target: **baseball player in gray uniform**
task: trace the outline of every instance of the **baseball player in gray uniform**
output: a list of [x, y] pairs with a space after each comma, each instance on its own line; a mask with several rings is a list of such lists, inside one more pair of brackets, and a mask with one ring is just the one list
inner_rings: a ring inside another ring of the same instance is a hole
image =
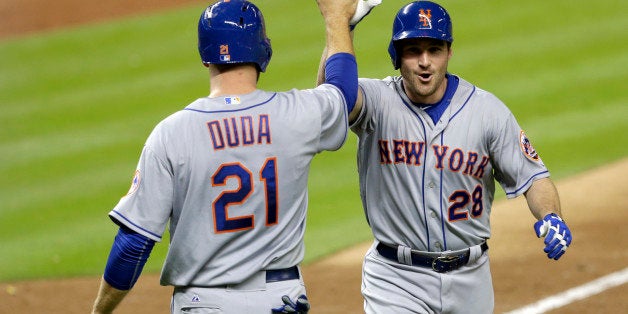
[[198, 47], [203, 64], [210, 69], [210, 95], [197, 100], [160, 122], [154, 129], [145, 143], [130, 190], [108, 215], [120, 227], [109, 256], [100, 289], [92, 313], [110, 313], [134, 285], [155, 242], [161, 241], [167, 226], [170, 234], [169, 250], [163, 266], [160, 284], [174, 286], [171, 313], [306, 313], [310, 308], [299, 266], [304, 256], [304, 236], [308, 196], [307, 192], [308, 172], [313, 156], [325, 150], [337, 150], [344, 142], [348, 132], [347, 115], [357, 100], [357, 69], [348, 25], [356, 6], [355, 0], [319, 0], [319, 8], [325, 20], [329, 57], [326, 63], [327, 83], [312, 89], [271, 92], [257, 89], [257, 79], [269, 63], [272, 52], [261, 12], [253, 3], [241, 0], [223, 0], [211, 5], [201, 14], [198, 25]]
[[383, 79], [360, 79], [358, 100], [350, 118], [351, 129], [358, 135], [358, 166], [361, 198], [366, 216], [375, 240], [364, 258], [362, 288], [365, 313], [493, 313], [494, 297], [487, 253], [487, 240], [491, 236], [490, 217], [496, 181], [503, 187], [509, 199], [525, 194], [531, 213], [539, 220], [533, 225], [538, 237], [545, 237], [545, 251], [550, 259], [559, 259], [571, 243], [571, 233], [562, 219], [558, 193], [549, 177], [549, 172], [509, 109], [494, 95], [447, 71], [448, 62], [452, 55], [452, 24], [449, 14], [441, 5], [427, 1], [415, 1], [401, 8], [394, 19], [389, 53], [395, 69], [400, 69], [400, 75]]

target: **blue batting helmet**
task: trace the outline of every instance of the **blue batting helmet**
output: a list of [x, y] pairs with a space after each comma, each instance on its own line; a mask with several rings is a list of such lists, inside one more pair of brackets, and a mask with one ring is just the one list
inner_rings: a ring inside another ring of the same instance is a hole
[[442, 6], [430, 1], [414, 1], [401, 8], [396, 15], [393, 25], [392, 36], [388, 50], [393, 64], [396, 70], [400, 67], [400, 63], [399, 56], [396, 49], [395, 42], [403, 39], [412, 38], [431, 38], [445, 41], [449, 43], [453, 43], [452, 24], [451, 19], [448, 13]]
[[198, 49], [203, 63], [218, 64], [251, 63], [255, 63], [260, 71], [264, 72], [270, 60], [272, 53], [270, 39], [266, 37], [264, 17], [258, 7], [248, 1], [240, 0], [224, 0], [211, 5], [201, 14], [198, 25]]

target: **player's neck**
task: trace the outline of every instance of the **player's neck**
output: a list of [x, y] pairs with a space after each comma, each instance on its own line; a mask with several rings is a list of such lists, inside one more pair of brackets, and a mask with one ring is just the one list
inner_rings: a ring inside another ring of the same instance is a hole
[[229, 95], [240, 95], [250, 93], [257, 89], [257, 84], [258, 74], [256, 68], [253, 66], [237, 66], [221, 71], [214, 67], [210, 67], [210, 97], [215, 97]]

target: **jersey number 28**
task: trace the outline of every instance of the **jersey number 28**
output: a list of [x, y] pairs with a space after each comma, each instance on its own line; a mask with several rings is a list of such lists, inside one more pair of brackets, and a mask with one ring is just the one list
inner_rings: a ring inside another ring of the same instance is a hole
[[[472, 194], [465, 190], [458, 190], [450, 195], [449, 200], [451, 204], [448, 210], [448, 220], [451, 222], [461, 220], [467, 220], [470, 212], [472, 217], [477, 217], [481, 215], [484, 209], [483, 202], [483, 190], [481, 185], [477, 185]], [[465, 209], [471, 204], [470, 210]]]
[[[249, 197], [254, 189], [253, 176], [251, 171], [243, 165], [239, 163], [228, 163], [220, 166], [216, 171], [212, 177], [212, 186], [225, 186], [229, 179], [237, 179], [239, 183], [236, 189], [224, 191], [217, 197], [212, 206], [215, 224], [215, 229], [216, 233], [230, 232], [250, 229], [254, 227], [254, 215], [230, 217], [228, 210], [230, 205], [235, 205], [244, 203]], [[273, 225], [277, 223], [278, 219], [278, 215], [276, 163], [276, 157], [266, 159], [259, 173], [259, 177], [264, 186], [265, 192], [266, 216], [266, 225]]]

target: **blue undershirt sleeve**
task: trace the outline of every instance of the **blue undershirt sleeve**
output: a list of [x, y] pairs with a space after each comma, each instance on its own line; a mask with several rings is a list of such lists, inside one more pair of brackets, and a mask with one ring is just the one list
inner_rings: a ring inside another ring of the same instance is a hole
[[348, 112], [350, 113], [354, 107], [357, 100], [358, 90], [358, 80], [357, 63], [354, 55], [347, 53], [335, 53], [326, 60], [325, 69], [325, 79], [326, 83], [332, 84], [340, 89], [346, 101]]
[[139, 277], [156, 241], [154, 241], [122, 225], [121, 225], [117, 235], [112, 246], [104, 273], [104, 277], [105, 281], [118, 290], [130, 290], [134, 285]]

